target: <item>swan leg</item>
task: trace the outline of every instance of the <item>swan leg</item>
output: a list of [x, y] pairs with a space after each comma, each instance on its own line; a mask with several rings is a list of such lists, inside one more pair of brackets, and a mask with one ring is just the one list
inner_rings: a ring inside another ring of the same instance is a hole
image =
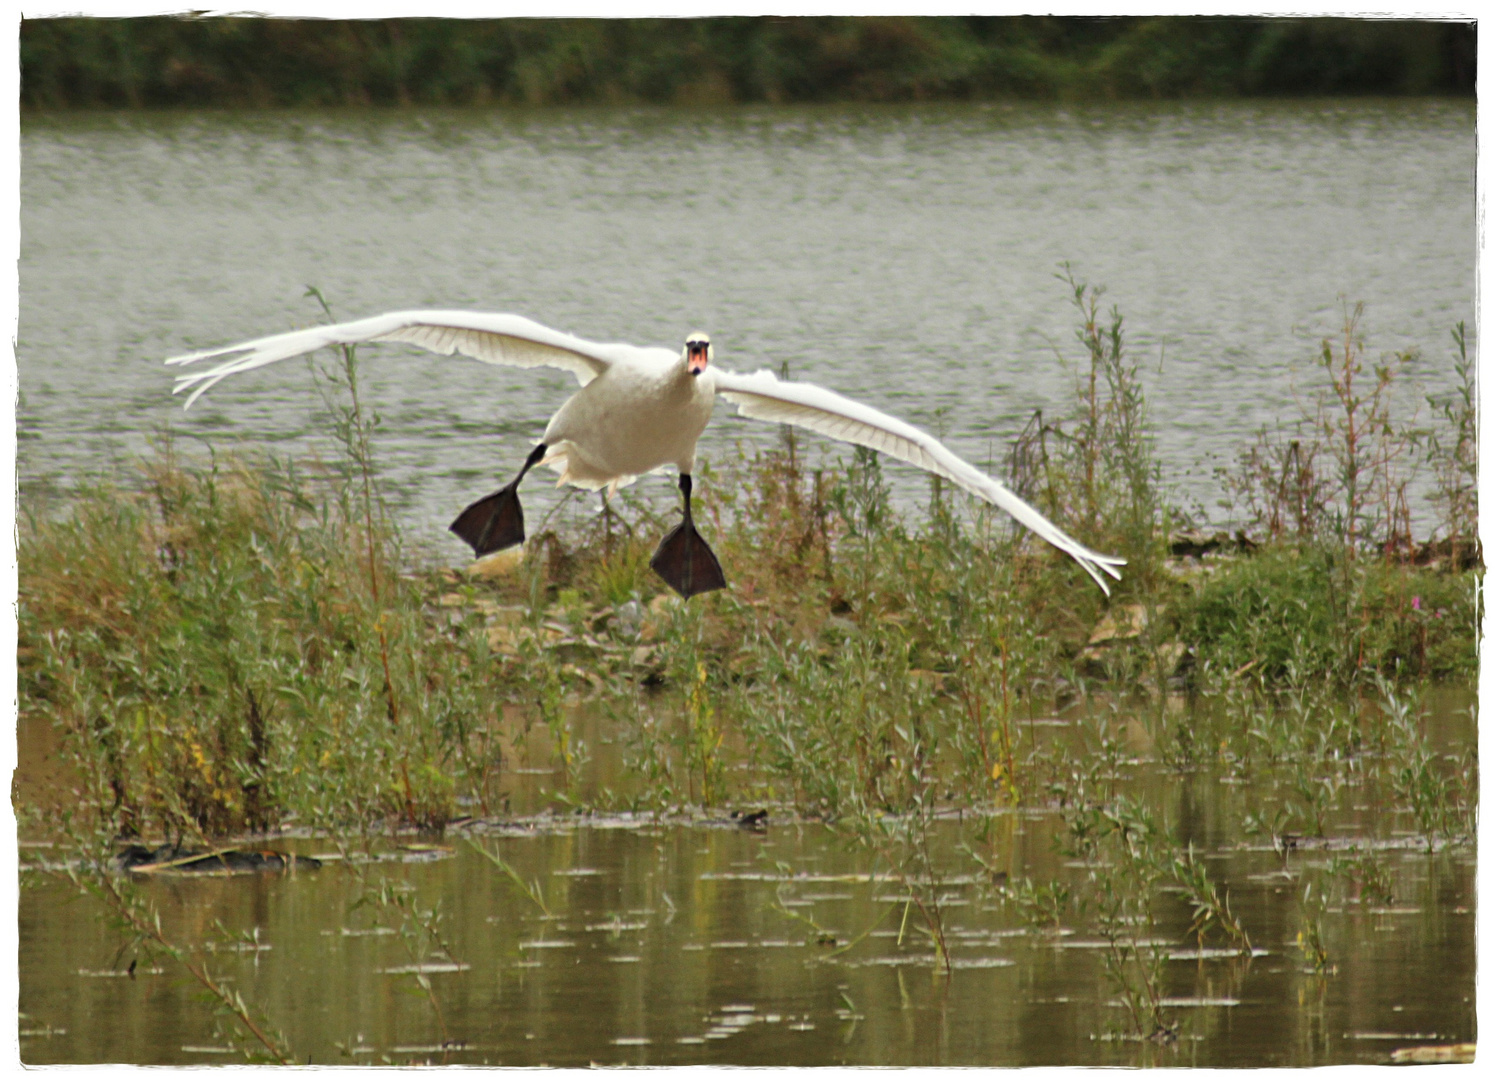
[[692, 480], [689, 474], [681, 473], [679, 486], [684, 499], [684, 517], [682, 523], [665, 536], [651, 560], [651, 566], [665, 582], [684, 598], [726, 587], [726, 581], [717, 558], [694, 526], [691, 505]]
[[604, 559], [610, 559], [612, 555], [612, 516], [610, 506], [610, 500], [616, 489], [617, 485], [613, 484], [601, 491], [603, 526], [604, 524]]
[[449, 530], [471, 545], [475, 555], [479, 557], [522, 543], [525, 538], [523, 513], [518, 496], [518, 487], [527, 472], [542, 459], [547, 448], [542, 442], [530, 454], [515, 479], [503, 488], [469, 505], [450, 526]]

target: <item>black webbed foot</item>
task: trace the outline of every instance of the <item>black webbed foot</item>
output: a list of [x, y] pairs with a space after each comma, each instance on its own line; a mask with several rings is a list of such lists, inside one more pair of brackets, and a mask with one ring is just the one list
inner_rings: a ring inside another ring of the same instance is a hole
[[649, 564], [678, 594], [687, 599], [694, 595], [724, 588], [727, 582], [716, 556], [688, 518], [664, 537]]
[[507, 486], [469, 505], [448, 528], [468, 543], [478, 558], [519, 544], [525, 540], [523, 512], [518, 499], [518, 488], [528, 471], [542, 460], [548, 447], [542, 442], [533, 448], [514, 480]]
[[480, 557], [522, 543], [525, 538], [523, 512], [518, 498], [517, 481], [469, 505], [448, 528], [474, 548], [474, 555]]

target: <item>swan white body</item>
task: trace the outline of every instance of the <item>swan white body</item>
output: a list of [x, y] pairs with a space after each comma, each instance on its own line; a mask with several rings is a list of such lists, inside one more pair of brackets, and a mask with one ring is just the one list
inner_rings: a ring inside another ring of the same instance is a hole
[[673, 465], [684, 475], [693, 472], [696, 444], [712, 413], [715, 394], [710, 370], [698, 378], [689, 374], [679, 356], [666, 349], [639, 349], [629, 362], [613, 364], [566, 401], [547, 426], [543, 440], [552, 449], [547, 460], [564, 467], [560, 481], [593, 490], [607, 485], [611, 491], [660, 466]]
[[[826, 436], [877, 450], [918, 466], [1003, 509], [1022, 524], [1076, 560], [1107, 594], [1109, 589], [1103, 574], [1119, 580], [1124, 560], [1094, 552], [1073, 539], [995, 479], [961, 459], [928, 433], [871, 407], [812, 384], [780, 380], [768, 370], [742, 376], [690, 358], [693, 352], [589, 342], [515, 315], [444, 311], [409, 311], [291, 332], [175, 357], [165, 362], [174, 366], [218, 358], [216, 366], [179, 377], [174, 392], [190, 391], [186, 406], [223, 378], [332, 345], [390, 341], [414, 344], [444, 355], [459, 353], [488, 363], [525, 367], [548, 366], [571, 370], [582, 386], [553, 416], [545, 432], [546, 461], [561, 472], [561, 482], [590, 489], [615, 488], [657, 468], [673, 465], [687, 478], [693, 469], [696, 444], [711, 415], [715, 397], [722, 396], [746, 417], [805, 427]], [[692, 335], [691, 343], [705, 342], [704, 335]]]

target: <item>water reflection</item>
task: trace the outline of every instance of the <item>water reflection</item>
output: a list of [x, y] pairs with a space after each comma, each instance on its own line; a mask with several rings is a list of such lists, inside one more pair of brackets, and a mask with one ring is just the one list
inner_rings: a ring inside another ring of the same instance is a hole
[[[247, 932], [253, 947], [217, 948], [209, 963], [284, 1032], [299, 1061], [536, 1065], [637, 1064], [1082, 1064], [1299, 1065], [1382, 1061], [1401, 1045], [1470, 1040], [1474, 1031], [1474, 859], [1469, 853], [1427, 854], [1423, 845], [1391, 843], [1396, 905], [1345, 904], [1325, 917], [1334, 975], [1308, 972], [1295, 942], [1297, 871], [1329, 854], [1322, 849], [1286, 853], [1229, 836], [1205, 855], [1257, 946], [1252, 956], [1193, 944], [1183, 899], [1161, 905], [1158, 941], [1168, 946], [1165, 1007], [1181, 1020], [1179, 1042], [1168, 1048], [1121, 1040], [1120, 1002], [1099, 971], [1105, 943], [1084, 932], [1032, 933], [954, 850], [973, 834], [951, 818], [935, 828], [948, 872], [937, 884], [954, 971], [946, 977], [894, 877], [819, 824], [775, 824], [760, 835], [730, 821], [662, 824], [640, 819], [572, 816], [491, 827], [473, 823], [417, 859], [392, 856], [373, 868], [439, 911], [450, 955], [414, 960], [389, 918], [380, 926], [357, 874], [333, 860], [321, 871], [274, 876], [156, 878], [143, 885], [177, 941], [211, 941], [217, 924]], [[68, 903], [65, 888], [47, 884], [21, 893], [22, 1058], [29, 1063], [101, 1061], [178, 1064], [223, 1060], [227, 1043], [193, 985], [155, 965], [121, 976], [120, 941], [84, 902]], [[1040, 878], [1066, 872], [1049, 845], [1054, 819], [1029, 812], [992, 820], [986, 854]], [[544, 910], [474, 848], [484, 844], [542, 892]], [[413, 986], [417, 964], [433, 986], [440, 1013]], [[288, 845], [324, 857], [335, 855], [304, 839]]]

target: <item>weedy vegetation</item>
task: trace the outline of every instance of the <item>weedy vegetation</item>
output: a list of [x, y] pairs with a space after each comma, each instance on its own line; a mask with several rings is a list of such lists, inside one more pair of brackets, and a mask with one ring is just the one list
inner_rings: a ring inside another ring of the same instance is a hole
[[[99, 873], [120, 838], [163, 838], [187, 845], [294, 827], [364, 846], [396, 829], [438, 832], [455, 817], [510, 813], [519, 764], [552, 769], [537, 798], [554, 811], [625, 810], [711, 815], [753, 805], [826, 823], [893, 876], [948, 974], [941, 880], [953, 872], [979, 873], [1036, 934], [1080, 927], [1101, 937], [1101, 975], [1122, 1003], [1126, 1036], [1166, 1044], [1175, 1034], [1158, 913], [1181, 906], [1195, 946], [1231, 949], [1247, 964], [1259, 933], [1233, 913], [1230, 882], [1213, 878], [1174, 818], [1178, 784], [1250, 781], [1269, 794], [1242, 812], [1242, 823], [1294, 867], [1302, 902], [1295, 942], [1311, 970], [1330, 977], [1334, 942], [1322, 932], [1325, 897], [1384, 904], [1399, 890], [1380, 845], [1400, 828], [1433, 849], [1473, 843], [1478, 761], [1441, 755], [1427, 735], [1425, 697], [1432, 683], [1473, 684], [1482, 571], [1474, 477], [1474, 369], [1462, 325], [1454, 332], [1457, 391], [1408, 424], [1394, 406], [1406, 357], [1368, 361], [1359, 307], [1324, 345], [1301, 417], [1261, 432], [1222, 479], [1240, 529], [1210, 535], [1169, 501], [1122, 315], [1065, 270], [1078, 319], [1074, 401], [1062, 416], [1034, 415], [1006, 459], [1011, 485], [1082, 542], [1130, 560], [1109, 600], [1070, 561], [935, 483], [920, 521], [894, 512], [878, 456], [865, 450], [814, 461], [790, 431], [776, 447], [702, 470], [696, 492], [734, 587], [681, 604], [648, 572], [649, 540], [664, 523], [626, 499], [578, 536], [542, 529], [519, 559], [462, 573], [413, 566], [379, 497], [378, 420], [362, 402], [351, 349], [321, 374], [339, 454], [330, 464], [216, 455], [188, 460], [167, 435], [133, 475], [94, 482], [61, 507], [24, 506], [19, 531], [20, 702], [24, 721], [56, 730], [70, 788], [48, 807], [31, 807], [28, 828], [68, 839], [72, 879], [102, 900], [137, 940], [178, 957], [270, 1060], [290, 1057], [273, 1032], [180, 947], [154, 933], [148, 904], [128, 878]], [[1014, 808], [1057, 813], [1070, 876], [1048, 881], [998, 874]], [[370, 872], [364, 898], [397, 925], [437, 1017], [441, 1006], [420, 965], [449, 954], [436, 913]], [[1350, 799], [1377, 806], [1357, 845], [1311, 866], [1301, 855], [1348, 817]], [[1432, 472], [1439, 528], [1419, 542], [1411, 532], [1407, 490], [1419, 465]], [[604, 724], [621, 765], [601, 783], [586, 723]], [[544, 912], [545, 892], [485, 847], [495, 870]], [[1040, 737], [1033, 721], [1060, 716], [1064, 735]]]

